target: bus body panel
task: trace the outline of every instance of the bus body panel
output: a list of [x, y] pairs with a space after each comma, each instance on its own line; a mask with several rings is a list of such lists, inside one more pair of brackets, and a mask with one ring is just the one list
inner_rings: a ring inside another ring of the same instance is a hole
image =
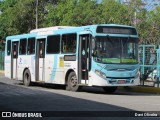
[[18, 77], [17, 75], [18, 79], [18, 80], [22, 80], [23, 79], [23, 75], [24, 69], [29, 67], [29, 58], [31, 58], [24, 55], [20, 55], [18, 58]]
[[31, 76], [31, 81], [35, 81], [35, 55], [26, 55], [28, 56], [24, 55], [19, 55], [18, 60], [18, 80], [23, 80], [23, 74], [25, 70], [25, 69], [29, 69]]
[[65, 76], [69, 69], [70, 69], [74, 70], [77, 75], [77, 61], [64, 61], [64, 55], [59, 55], [55, 54], [53, 55], [46, 55], [45, 62], [45, 82], [48, 83], [63, 84], [65, 84]]
[[75, 73], [77, 77], [78, 75], [78, 71], [77, 66], [78, 66], [77, 62], [79, 61], [75, 60], [77, 61], [64, 61], [64, 74], [66, 77], [66, 73], [70, 70], [73, 70]]
[[[116, 64], [118, 65], [112, 64], [108, 64], [108, 65], [106, 64], [98, 63], [94, 61], [92, 61], [92, 71], [88, 74], [91, 76], [89, 81], [89, 85], [92, 86], [130, 86], [139, 85], [140, 80], [139, 77], [139, 65], [137, 64]], [[104, 77], [98, 74], [97, 75], [95, 71], [100, 71], [103, 75], [103, 72], [106, 76]], [[118, 83], [119, 80], [123, 80], [126, 82], [124, 83]], [[98, 78], [98, 82], [97, 80]]]
[[9, 78], [11, 78], [11, 56], [5, 56], [5, 76]]
[[44, 68], [45, 66], [44, 65], [45, 59], [43, 58], [39, 58], [39, 77], [38, 81], [45, 81], [44, 78], [45, 72]]
[[[66, 76], [68, 75], [68, 71], [74, 71], [77, 77], [79, 77], [79, 73], [83, 74], [83, 72], [87, 70], [84, 78], [82, 74], [79, 84], [89, 86], [130, 86], [139, 84], [139, 77], [138, 73], [139, 65], [137, 64], [125, 64], [123, 65], [135, 68], [131, 70], [124, 69], [122, 62], [118, 64], [116, 63], [107, 63], [99, 62], [95, 60], [93, 54], [94, 50], [92, 50], [92, 42], [95, 38], [97, 43], [99, 45], [105, 36], [108, 40], [107, 36], [115, 38], [126, 38], [124, 39], [134, 38], [138, 39], [138, 35], [113, 34], [101, 33], [96, 32], [97, 26], [111, 26], [127, 28], [133, 28], [135, 27], [121, 25], [107, 24], [101, 24], [99, 25], [92, 25], [79, 27], [75, 27], [63, 29], [59, 29], [49, 32], [43, 32], [43, 34], [37, 32], [29, 34], [18, 35], [12, 36], [7, 37], [6, 40], [11, 40], [11, 42], [19, 42], [23, 38], [27, 39], [31, 37], [36, 37], [35, 48], [36, 49], [35, 54], [31, 55], [27, 55], [27, 53], [24, 55], [18, 55], [18, 59], [13, 59], [13, 63], [11, 60], [11, 55], [5, 54], [5, 76], [11, 78], [11, 66], [13, 65], [13, 78], [17, 78], [19, 80], [23, 80], [23, 74], [25, 69], [29, 69], [31, 76], [31, 81], [34, 82], [40, 81], [45, 83], [62, 84], [62, 85], [67, 84], [67, 80]], [[55, 54], [49, 54], [46, 52], [47, 46], [47, 37], [51, 35], [60, 35], [60, 48], [62, 51], [62, 35], [67, 34], [72, 34], [72, 33], [76, 34], [76, 53], [65, 53], [60, 52]], [[37, 46], [39, 41], [44, 41], [44, 55], [43, 59], [38, 56], [40, 50]], [[85, 53], [89, 54], [85, 60], [85, 65], [86, 65], [85, 69], [80, 69], [82, 64], [82, 54], [87, 54]], [[121, 67], [111, 70], [106, 67], [108, 66], [114, 68], [113, 66], [119, 66]], [[83, 37], [89, 38], [89, 42], [83, 43]], [[82, 46], [80, 49], [80, 44], [87, 44], [84, 51]], [[118, 83], [119, 80], [124, 80], [126, 83]], [[38, 58], [38, 72], [36, 67], [37, 60]], [[86, 53], [91, 50], [91, 54]], [[102, 61], [110, 61], [106, 59]], [[5, 51], [7, 53], [7, 46]], [[37, 74], [38, 73], [38, 77], [36, 78]], [[116, 30], [112, 32], [117, 32]], [[96, 38], [97, 36], [100, 38]], [[97, 41], [99, 39], [99, 43]], [[18, 48], [19, 50], [19, 43]], [[101, 45], [98, 46], [101, 47]], [[89, 69], [90, 66], [90, 71]]]
[[[89, 86], [132, 86], [139, 85], [139, 77], [138, 77], [134, 79], [133, 78], [134, 82], [133, 83], [129, 83], [125, 84], [127, 83], [123, 84], [116, 84], [118, 83], [112, 84], [107, 81], [112, 80], [110, 79], [104, 79], [101, 77], [97, 75], [92, 71], [90, 72], [91, 76], [91, 77], [89, 81]], [[120, 80], [122, 79], [117, 79]], [[122, 80], [124, 80], [123, 78]]]
[[53, 73], [52, 73], [54, 80], [53, 78], [53, 83], [60, 84], [65, 84], [64, 70], [63, 59], [63, 55], [57, 54], [58, 55], [54, 55], [54, 60]]
[[59, 84], [63, 84], [65, 83], [64, 80], [64, 69], [58, 65], [61, 63], [59, 63], [59, 59], [63, 56], [62, 55], [54, 54], [50, 55], [46, 55], [45, 63], [46, 67], [46, 72], [45, 77], [46, 81], [44, 82], [51, 83]]
[[48, 83], [52, 83], [54, 78], [53, 71], [55, 60], [54, 59], [54, 55], [46, 55], [45, 58], [45, 82]]

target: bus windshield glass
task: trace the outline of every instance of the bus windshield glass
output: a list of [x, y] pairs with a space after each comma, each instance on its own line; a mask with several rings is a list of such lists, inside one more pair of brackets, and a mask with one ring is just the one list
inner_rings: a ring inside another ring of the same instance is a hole
[[94, 56], [94, 60], [97, 62], [104, 63], [122, 63], [133, 64], [138, 62], [138, 38], [124, 37], [117, 37], [101, 36], [97, 36], [95, 42]]

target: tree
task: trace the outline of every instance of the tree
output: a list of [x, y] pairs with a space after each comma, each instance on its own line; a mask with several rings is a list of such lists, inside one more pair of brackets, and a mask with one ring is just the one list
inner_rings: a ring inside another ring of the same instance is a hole
[[[121, 2], [121, 0], [102, 0], [102, 2], [98, 3], [97, 0], [38, 0], [38, 28], [45, 27], [56, 26], [60, 25], [79, 26], [93, 24], [121, 24], [134, 26], [137, 28], [140, 38], [140, 42], [144, 44], [149, 43], [156, 44], [160, 37], [159, 30], [160, 32], [160, 21], [159, 23], [160, 15], [160, 7], [158, 6], [151, 10], [147, 10], [144, 6], [144, 0], [128, 0], [128, 3]], [[3, 40], [6, 36], [10, 35], [27, 33], [31, 30], [36, 28], [36, 0], [4, 0], [0, 2], [0, 34]]]
[[160, 41], [159, 43], [160, 37], [160, 33], [159, 35], [160, 31], [160, 20], [159, 22], [160, 18], [160, 6], [157, 6], [156, 8], [150, 11], [148, 11], [147, 16], [146, 22], [147, 22], [149, 27], [145, 30], [148, 32], [148, 33], [146, 37], [147, 38], [149, 38], [145, 40], [145, 43], [151, 44], [160, 45]]
[[45, 26], [62, 25], [66, 25], [77, 26], [84, 25], [93, 24], [97, 22], [98, 22], [98, 8], [98, 4], [96, 0], [65, 0], [61, 0], [56, 4], [58, 5], [53, 5], [49, 4], [47, 7], [48, 13], [46, 16], [46, 20]]
[[[10, 35], [19, 34], [27, 33], [31, 30], [36, 28], [35, 24], [36, 22], [36, 0], [5, 0], [0, 2], [0, 8], [1, 12], [0, 17], [0, 33], [3, 39], [5, 39], [5, 37]], [[45, 8], [46, 4], [51, 1], [57, 2], [57, 0], [39, 0], [38, 10], [39, 20], [39, 27], [43, 27], [44, 22]]]
[[128, 12], [127, 6], [125, 4], [121, 4], [121, 2], [117, 2], [116, 0], [103, 0], [100, 6], [101, 8], [101, 12], [100, 16], [101, 20], [100, 23], [105, 23], [110, 24], [108, 23], [115, 24], [124, 24], [128, 25], [130, 21], [129, 20], [127, 16], [129, 15]]
[[12, 33], [13, 31], [16, 32], [18, 31], [14, 28], [12, 28], [13, 24], [12, 19], [13, 21], [15, 20], [14, 13], [16, 11], [12, 11], [14, 6], [17, 2], [16, 0], [7, 0], [5, 1], [0, 1], [0, 12], [1, 10], [0, 19], [0, 34], [2, 38], [3, 39], [10, 34], [14, 34]]
[[78, 4], [75, 4], [75, 8], [73, 10], [69, 10], [71, 11], [70, 13], [72, 14], [65, 14], [65, 18], [64, 19], [62, 22], [63, 23], [68, 23], [70, 25], [74, 25], [78, 26], [85, 25], [95, 24], [97, 23], [98, 25], [100, 17], [98, 17], [99, 13], [100, 12], [98, 8], [98, 4], [96, 0], [80, 0], [76, 3]]

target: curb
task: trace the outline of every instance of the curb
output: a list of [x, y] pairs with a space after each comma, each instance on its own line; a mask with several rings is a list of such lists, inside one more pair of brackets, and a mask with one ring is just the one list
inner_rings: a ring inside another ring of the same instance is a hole
[[160, 94], [160, 88], [153, 87], [143, 86], [127, 86], [125, 87], [118, 87], [118, 90], [121, 91], [127, 91], [131, 92], [144, 93], [149, 93], [156, 94]]

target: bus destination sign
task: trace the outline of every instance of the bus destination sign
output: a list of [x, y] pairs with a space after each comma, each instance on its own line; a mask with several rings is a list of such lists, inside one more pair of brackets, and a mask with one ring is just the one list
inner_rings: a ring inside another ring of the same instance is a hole
[[135, 28], [129, 28], [123, 27], [119, 27], [105, 26], [98, 26], [97, 29], [97, 33], [113, 34], [122, 34], [133, 35], [137, 35]]

